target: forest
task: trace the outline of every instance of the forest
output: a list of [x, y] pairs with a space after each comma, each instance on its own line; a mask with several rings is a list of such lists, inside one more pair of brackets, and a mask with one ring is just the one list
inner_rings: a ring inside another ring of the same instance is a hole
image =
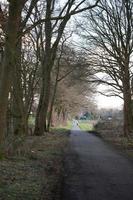
[[[133, 4], [132, 0], [34, 0], [0, 0], [0, 157], [2, 158], [11, 154], [15, 151], [15, 143], [21, 138], [26, 138], [30, 136], [35, 138], [47, 135], [53, 127], [57, 128], [60, 124], [65, 126], [67, 122], [82, 112], [89, 112], [98, 117], [96, 103], [94, 99], [96, 93], [98, 92], [108, 97], [117, 96], [123, 100], [123, 117], [122, 132], [124, 137], [128, 139], [133, 136], [133, 105], [132, 101], [133, 97], [133, 41]], [[100, 84], [109, 88], [105, 93], [97, 89]]]
[[[49, 130], [52, 123], [52, 115], [55, 121], [65, 121], [69, 115], [73, 116], [77, 114], [82, 106], [86, 108], [89, 104], [94, 104], [92, 98], [96, 90], [97, 85], [102, 84], [111, 86], [110, 90], [104, 95], [111, 96], [118, 96], [124, 100], [124, 133], [128, 138], [132, 131], [132, 63], [133, 35], [132, 1], [106, 1], [108, 0], [97, 1], [92, 4], [88, 1], [80, 1], [70, 0], [62, 2], [53, 0], [47, 1], [36, 0], [28, 1], [13, 1], [1, 2], [0, 17], [1, 30], [0, 37], [1, 70], [0, 87], [0, 141], [1, 145], [8, 135], [27, 135], [29, 132], [29, 119], [32, 114], [35, 118], [35, 125], [32, 135], [42, 135]], [[102, 78], [98, 77], [99, 72], [103, 74]], [[78, 42], [75, 45], [75, 36]]]
[[[84, 11], [86, 11], [96, 6], [98, 1], [93, 5], [87, 5], [85, 1], [81, 2], [69, 1], [62, 3], [51, 0], [52, 1], [48, 1], [32, 0], [34, 1], [12, 1], [1, 3], [0, 16], [1, 32], [0, 36], [1, 52], [1, 60], [0, 97], [0, 142], [3, 147], [4, 140], [9, 136], [12, 137], [30, 134], [39, 136], [44, 134], [44, 132], [48, 132], [52, 123], [52, 117], [55, 116], [55, 121], [65, 123], [69, 114], [73, 115], [76, 114], [81, 106], [86, 108], [89, 100], [85, 97], [88, 92], [92, 90], [91, 84], [85, 84], [89, 76], [93, 71], [89, 66], [90, 64], [88, 63], [81, 50], [74, 49], [70, 39], [74, 31], [74, 29], [68, 24], [72, 17]], [[29, 120], [31, 117], [35, 118], [35, 124], [31, 134], [29, 126]]]

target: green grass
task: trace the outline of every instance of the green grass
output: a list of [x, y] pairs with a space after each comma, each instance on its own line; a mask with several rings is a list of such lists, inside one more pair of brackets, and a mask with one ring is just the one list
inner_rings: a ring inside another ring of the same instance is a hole
[[[55, 127], [51, 127], [51, 131], [53, 132], [54, 131], [59, 132], [63, 132], [68, 131], [72, 129], [72, 121], [68, 120], [66, 124], [67, 125], [59, 125]], [[89, 131], [93, 130], [93, 125], [91, 121], [83, 120], [79, 120], [79, 126], [81, 130], [85, 131]], [[33, 126], [35, 123], [35, 117], [31, 116], [29, 118], [29, 125]]]
[[92, 123], [90, 122], [92, 121], [79, 121], [79, 126], [81, 130], [86, 131], [92, 131], [94, 128]]
[[28, 123], [30, 126], [34, 126], [35, 124], [35, 117], [31, 115], [29, 117]]
[[[90, 121], [80, 120], [79, 122], [79, 126], [81, 130], [86, 131], [90, 131], [94, 130], [94, 127], [92, 122]], [[53, 131], [62, 132], [68, 131], [72, 129], [72, 121], [68, 121], [66, 125], [60, 125], [56, 127], [50, 129]]]
[[0, 160], [3, 160], [5, 158], [4, 154], [0, 152]]
[[54, 131], [63, 132], [71, 130], [72, 126], [71, 120], [70, 122], [69, 120], [66, 124], [67, 125], [59, 125], [55, 127], [52, 127], [51, 129], [52, 133]]

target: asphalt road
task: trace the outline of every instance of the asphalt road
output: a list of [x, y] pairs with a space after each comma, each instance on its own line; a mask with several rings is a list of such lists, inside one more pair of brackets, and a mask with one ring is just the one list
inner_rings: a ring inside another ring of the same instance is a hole
[[65, 163], [65, 169], [64, 182], [62, 196], [62, 200], [133, 200], [133, 162], [129, 161], [125, 156], [118, 152], [103, 141], [99, 137], [80, 131], [78, 127], [74, 127], [71, 132], [70, 139], [70, 143], [69, 150], [66, 156]]

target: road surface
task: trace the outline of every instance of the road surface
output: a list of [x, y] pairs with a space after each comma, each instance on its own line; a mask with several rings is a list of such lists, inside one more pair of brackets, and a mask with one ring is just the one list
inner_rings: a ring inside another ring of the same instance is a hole
[[71, 132], [70, 139], [70, 145], [69, 150], [66, 156], [65, 163], [65, 169], [64, 182], [62, 196], [62, 200], [133, 200], [133, 163], [121, 154], [107, 144], [98, 137], [88, 133], [80, 131], [79, 127], [74, 127]]

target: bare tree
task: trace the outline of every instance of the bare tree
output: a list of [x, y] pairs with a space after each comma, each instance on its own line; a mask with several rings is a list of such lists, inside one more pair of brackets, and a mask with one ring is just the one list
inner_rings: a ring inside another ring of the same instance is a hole
[[[20, 73], [23, 70], [21, 60], [23, 40], [23, 36], [38, 26], [44, 24], [45, 34], [43, 39], [45, 39], [44, 48], [41, 49], [41, 54], [43, 55], [41, 58], [42, 71], [41, 82], [42, 83], [41, 88], [40, 99], [38, 108], [37, 112], [36, 123], [35, 131], [36, 135], [41, 135], [44, 131], [46, 127], [46, 120], [49, 102], [51, 75], [52, 68], [53, 68], [59, 43], [65, 28], [68, 22], [72, 16], [81, 12], [94, 8], [98, 4], [99, 0], [96, 0], [94, 4], [85, 5], [86, 0], [80, 1], [71, 0], [67, 0], [64, 6], [61, 6], [59, 1], [51, 0], [42, 1], [40, 0], [22, 0], [18, 1], [10, 0], [8, 4], [9, 8], [6, 21], [6, 26], [4, 26], [5, 35], [4, 56], [1, 68], [0, 85], [0, 144], [3, 142], [6, 125], [6, 116], [8, 104], [8, 100], [10, 99], [10, 93], [12, 90], [14, 95], [13, 99], [14, 103], [13, 104], [15, 113], [19, 116], [21, 116], [20, 123], [14, 125], [20, 126], [18, 124], [26, 124], [23, 116], [25, 116], [24, 96], [23, 95], [23, 83], [21, 79], [22, 77]], [[38, 2], [44, 6], [43, 14], [40, 19], [36, 18], [37, 4]], [[33, 15], [34, 15], [37, 20], [33, 20]], [[46, 16], [43, 20], [42, 16]], [[18, 130], [17, 126], [15, 129]]]
[[89, 21], [89, 25], [87, 29], [85, 26], [83, 28], [85, 32], [84, 36], [88, 40], [90, 47], [85, 49], [89, 50], [88, 51], [92, 61], [91, 64], [94, 67], [98, 69], [97, 72], [102, 72], [105, 74], [107, 74], [106, 79], [102, 79], [98, 78], [98, 83], [108, 84], [110, 86], [114, 88], [113, 95], [122, 96], [120, 95], [122, 92], [124, 103], [124, 132], [125, 136], [129, 136], [132, 131], [132, 125], [133, 119], [132, 115], [131, 98], [131, 89], [132, 65], [133, 39], [133, 21], [132, 17], [133, 9], [133, 5], [131, 0], [102, 0], [97, 8], [94, 8], [90, 14], [88, 14], [87, 20]]
[[[86, 6], [82, 8], [82, 7], [86, 1], [84, 0], [76, 3], [75, 0], [67, 0], [65, 4], [61, 9], [60, 7], [60, 12], [56, 18], [53, 18], [53, 13], [57, 13], [57, 11], [59, 7], [58, 2], [56, 5], [56, 1], [52, 0], [46, 0], [45, 29], [45, 49], [43, 57], [42, 68], [42, 82], [40, 98], [36, 117], [35, 134], [36, 135], [42, 135], [44, 131], [47, 131], [47, 124], [46, 122], [49, 104], [50, 94], [51, 73], [56, 57], [57, 50], [65, 28], [71, 17], [71, 16], [84, 11], [87, 10], [91, 9], [97, 5], [99, 1], [96, 1], [96, 3], [92, 5]], [[53, 19], [55, 19], [54, 23]]]
[[[20, 67], [18, 70], [19, 65], [18, 64], [20, 60], [21, 54], [21, 39], [22, 31], [26, 24], [31, 14], [37, 0], [31, 0], [29, 3], [28, 1], [29, 9], [26, 16], [25, 17], [24, 21], [22, 23], [22, 12], [28, 0], [24, 0], [16, 1], [13, 0], [9, 1], [9, 7], [8, 16], [6, 22], [7, 26], [5, 26], [5, 41], [4, 54], [4, 58], [2, 64], [1, 74], [0, 81], [0, 97], [1, 95], [0, 102], [0, 145], [4, 139], [4, 135], [6, 126], [6, 115], [8, 104], [8, 99], [11, 88], [14, 84], [14, 88], [18, 86], [17, 91], [20, 86], [20, 84], [16, 85], [16, 83], [19, 78], [20, 76], [16, 78], [19, 70], [20, 72]], [[20, 103], [21, 100], [22, 102], [22, 98], [20, 101], [19, 93], [17, 92], [16, 92], [17, 96], [16, 97]], [[16, 82], [13, 83], [13, 79]]]
[[17, 34], [19, 30], [20, 20], [21, 13], [24, 5], [24, 1], [19, 2], [11, 1], [10, 2], [9, 9], [9, 13], [7, 29], [6, 37], [5, 50], [4, 58], [1, 75], [0, 82], [0, 97], [1, 95], [0, 102], [0, 143], [3, 141], [5, 128], [6, 124], [6, 114], [8, 102], [8, 98], [9, 92], [11, 87], [12, 77], [14, 71], [15, 57], [17, 57], [13, 54], [15, 54], [14, 50], [16, 49], [17, 38]]

